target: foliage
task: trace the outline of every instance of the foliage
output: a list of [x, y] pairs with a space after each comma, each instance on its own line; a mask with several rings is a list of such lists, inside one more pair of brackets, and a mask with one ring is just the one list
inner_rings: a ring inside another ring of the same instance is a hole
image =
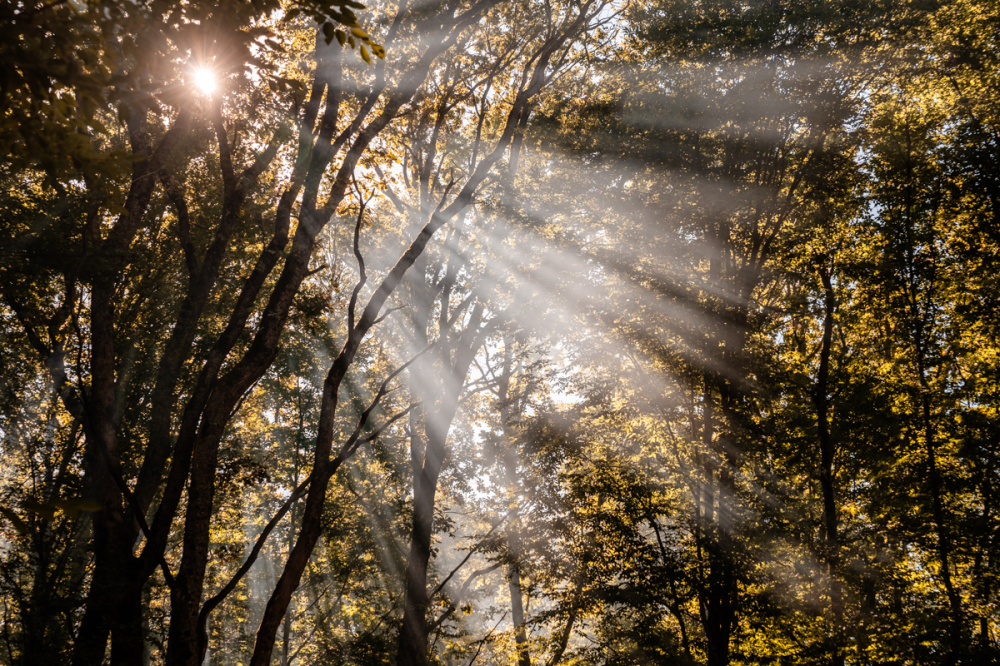
[[665, 0], [489, 0], [182, 3], [175, 1], [14, 3], [0, 9], [0, 100], [0, 448], [0, 664], [353, 664], [990, 664], [998, 661], [999, 322], [998, 6], [981, 0], [799, 3]]

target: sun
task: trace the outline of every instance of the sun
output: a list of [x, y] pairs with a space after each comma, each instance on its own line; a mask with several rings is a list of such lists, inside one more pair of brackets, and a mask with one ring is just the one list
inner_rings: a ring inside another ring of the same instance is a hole
[[195, 68], [193, 71], [193, 83], [203, 94], [212, 94], [216, 89], [217, 85], [215, 73], [210, 70], [205, 68]]

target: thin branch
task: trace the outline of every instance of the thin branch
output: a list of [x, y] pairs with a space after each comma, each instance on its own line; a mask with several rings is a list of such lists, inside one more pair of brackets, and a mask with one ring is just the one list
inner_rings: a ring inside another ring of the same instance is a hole
[[243, 564], [226, 585], [203, 605], [198, 617], [199, 633], [206, 631], [208, 616], [232, 591], [254, 564], [269, 535], [291, 508], [294, 503], [303, 496], [313, 477], [309, 476], [297, 486], [282, 505], [278, 511], [265, 526]]
[[466, 666], [472, 666], [478, 657], [484, 644], [490, 639], [495, 631], [506, 618], [508, 613], [506, 610], [497, 623], [484, 638], [479, 641], [477, 650]]
[[219, 164], [223, 182], [224, 200], [229, 203], [236, 190], [237, 182], [233, 167], [231, 150], [222, 115], [221, 104], [221, 97], [212, 100], [212, 120], [219, 147]]
[[198, 270], [198, 265], [194, 247], [190, 235], [190, 216], [184, 194], [174, 179], [162, 168], [159, 175], [165, 191], [176, 212], [178, 223], [178, 238], [182, 248], [189, 276], [194, 277]]
[[[138, 501], [122, 476], [120, 467], [111, 457], [109, 453], [102, 444], [98, 443], [95, 447], [100, 453], [111, 476], [131, 508], [138, 525], [147, 542], [151, 540], [151, 532]], [[163, 573], [165, 581], [169, 589], [174, 590], [174, 578], [165, 559], [164, 553], [160, 551], [156, 560]]]
[[515, 509], [510, 509], [506, 514], [492, 525], [490, 530], [486, 534], [481, 537], [480, 543], [473, 547], [465, 557], [452, 571], [431, 593], [427, 599], [433, 599], [462, 567], [474, 553], [478, 551], [483, 541], [487, 538], [502, 524], [510, 517]]
[[348, 330], [353, 331], [355, 324], [355, 316], [358, 297], [361, 290], [367, 282], [367, 276], [364, 258], [360, 250], [359, 245], [360, 230], [363, 222], [363, 218], [366, 207], [371, 198], [363, 199], [360, 189], [357, 185], [356, 180], [354, 180], [355, 187], [358, 192], [359, 198], [359, 208], [356, 220], [353, 236], [353, 252], [358, 265], [359, 278], [352, 292], [348, 308]]
[[420, 357], [433, 348], [436, 343], [431, 343], [392, 372], [382, 383], [368, 407], [360, 415], [357, 426], [343, 446], [335, 461], [331, 464], [331, 468], [336, 468], [341, 463], [350, 458], [361, 444], [372, 441], [391, 424], [409, 413], [418, 403], [413, 403], [405, 410], [395, 415], [372, 434], [361, 439], [361, 433], [367, 423], [371, 413], [380, 403], [382, 398], [389, 393], [388, 384]]
[[464, 583], [450, 604], [448, 609], [435, 621], [428, 627], [428, 632], [435, 631], [456, 611], [458, 602], [463, 598], [468, 588], [475, 579], [492, 572], [502, 567], [502, 563], [498, 562], [490, 566], [474, 571]]

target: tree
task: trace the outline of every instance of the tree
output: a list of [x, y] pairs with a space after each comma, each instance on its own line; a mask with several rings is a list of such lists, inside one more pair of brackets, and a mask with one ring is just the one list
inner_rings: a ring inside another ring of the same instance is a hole
[[0, 249], [0, 663], [26, 663], [536, 663], [992, 663], [997, 657], [998, 530], [996, 244], [996, 8], [988, 2], [776, 3], [442, 0], [435, 3], [265, 0], [200, 7], [164, 0], [118, 5], [97, 0], [0, 8], [4, 44]]
[[[413, 12], [403, 8], [385, 27], [384, 42], [396, 45], [388, 60], [361, 69], [337, 44], [350, 41], [366, 62], [384, 52], [358, 25], [348, 3], [306, 4], [289, 11], [303, 20], [298, 39], [309, 39], [311, 21], [325, 20], [304, 63], [314, 62], [306, 82], [281, 63], [282, 48], [293, 49], [294, 30], [284, 32], [286, 47], [270, 38], [267, 27], [277, 3], [196, 9], [152, 4], [121, 15], [144, 28], [129, 35], [119, 20], [101, 64], [124, 73], [100, 90], [101, 108], [94, 113], [113, 128], [96, 136], [98, 152], [110, 150], [126, 137], [132, 168], [78, 179], [74, 168], [62, 165], [72, 178], [36, 196], [12, 198], [18, 214], [7, 234], [23, 250], [4, 267], [11, 278], [5, 296], [72, 418], [82, 424], [86, 443], [82, 466], [87, 498], [101, 507], [95, 516], [95, 567], [74, 648], [74, 663], [98, 663], [110, 634], [113, 663], [137, 663], [143, 654], [142, 595], [157, 568], [170, 591], [171, 617], [167, 661], [194, 664], [206, 651], [205, 619], [221, 598], [203, 602], [221, 440], [242, 400], [276, 359], [294, 304], [310, 276], [309, 262], [322, 240], [321, 232], [347, 198], [357, 164], [371, 144], [416, 96], [442, 53], [468, 42], [470, 31], [497, 3], [484, 1]], [[289, 500], [305, 495], [298, 533], [260, 624], [252, 663], [268, 663], [279, 624], [318, 539], [330, 476], [356, 449], [397, 417], [366, 434], [367, 419], [384, 394], [385, 385], [334, 454], [339, 389], [387, 300], [437, 230], [464, 210], [510, 143], [526, 104], [545, 82], [538, 75], [511, 101], [510, 121], [470, 168], [457, 191], [424, 221], [418, 234], [357, 310], [368, 278], [358, 244], [364, 209], [357, 214], [354, 243], [360, 276], [347, 307], [346, 339], [325, 380], [310, 472]], [[196, 64], [215, 67], [219, 89], [202, 95], [182, 86]], [[45, 264], [45, 242], [56, 238], [78, 239], [76, 254], [59, 266]], [[66, 345], [75, 346], [77, 367], [65, 367]], [[180, 567], [167, 560], [179, 538]], [[26, 210], [39, 211], [40, 197], [47, 205], [32, 224]], [[81, 319], [85, 325], [65, 334], [66, 323]], [[261, 96], [266, 85], [279, 93], [269, 101]], [[106, 114], [117, 103], [119, 127]], [[57, 76], [45, 83], [51, 88], [67, 85]], [[9, 183], [32, 175], [9, 172]], [[89, 15], [82, 15], [79, 27], [90, 28]], [[238, 120], [238, 113], [257, 120], [249, 124]], [[146, 271], [135, 261], [145, 253]], [[24, 299], [34, 289], [43, 298]], [[59, 306], [45, 308], [46, 296]], [[141, 533], [141, 551], [132, 551]]]

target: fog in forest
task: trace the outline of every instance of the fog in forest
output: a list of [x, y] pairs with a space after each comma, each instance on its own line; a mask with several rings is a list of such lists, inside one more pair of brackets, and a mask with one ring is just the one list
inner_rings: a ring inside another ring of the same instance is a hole
[[998, 662], [1000, 282], [1000, 4], [984, 0], [797, 3], [784, 0], [230, 0], [214, 3], [84, 1], [1, 6], [0, 349], [0, 664], [283, 666], [315, 664], [508, 665], [994, 664]]

